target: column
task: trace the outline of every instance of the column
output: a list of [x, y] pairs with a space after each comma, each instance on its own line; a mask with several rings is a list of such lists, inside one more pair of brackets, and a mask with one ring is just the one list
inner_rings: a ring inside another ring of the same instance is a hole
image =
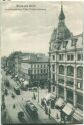
[[56, 63], [56, 96], [58, 99], [59, 95], [59, 91], [58, 78], [58, 74], [59, 64]]
[[56, 96], [58, 99], [59, 95], [59, 87], [57, 83], [56, 88]]
[[66, 102], [67, 98], [67, 93], [66, 90], [67, 92], [66, 87], [66, 82], [67, 78], [66, 80], [67, 72], [67, 68], [65, 63], [64, 70], [64, 99]]
[[74, 70], [74, 85], [73, 98], [73, 103], [75, 107], [76, 105], [77, 100], [76, 89], [76, 83], [77, 85], [76, 76], [77, 76], [76, 69], [76, 65], [75, 63]]

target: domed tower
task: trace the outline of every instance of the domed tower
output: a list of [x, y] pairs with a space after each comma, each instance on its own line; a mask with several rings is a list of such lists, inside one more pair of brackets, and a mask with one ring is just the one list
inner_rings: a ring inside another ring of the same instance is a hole
[[61, 3], [61, 11], [59, 15], [59, 22], [57, 28], [53, 30], [53, 33], [52, 33], [50, 42], [53, 42], [53, 45], [55, 49], [59, 49], [60, 46], [62, 42], [71, 37], [71, 33], [67, 27], [66, 28], [65, 21], [65, 16], [63, 10], [63, 6]]

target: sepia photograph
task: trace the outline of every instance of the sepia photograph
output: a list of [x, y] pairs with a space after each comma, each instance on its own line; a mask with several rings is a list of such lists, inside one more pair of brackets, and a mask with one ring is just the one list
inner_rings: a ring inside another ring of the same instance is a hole
[[8, 124], [12, 125], [13, 124], [17, 125], [30, 124], [56, 124], [61, 124], [67, 125], [74, 124], [83, 124], [83, 2], [79, 1], [37, 1], [39, 2], [31, 1], [3, 1], [1, 4], [1, 77], [1, 124], [4, 125]]

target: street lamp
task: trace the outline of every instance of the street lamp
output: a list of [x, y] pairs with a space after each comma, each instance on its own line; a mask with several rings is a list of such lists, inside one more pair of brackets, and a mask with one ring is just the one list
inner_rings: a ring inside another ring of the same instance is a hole
[[38, 82], [38, 104], [39, 102], [39, 80]]

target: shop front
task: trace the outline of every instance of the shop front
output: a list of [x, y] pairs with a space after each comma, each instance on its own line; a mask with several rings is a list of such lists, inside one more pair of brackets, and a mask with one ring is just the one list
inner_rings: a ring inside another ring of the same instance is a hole
[[73, 123], [76, 124], [83, 124], [83, 111], [78, 108], [76, 108], [74, 113], [73, 116]]
[[74, 112], [74, 108], [72, 104], [68, 103], [67, 103], [62, 110], [62, 120], [66, 123], [70, 122], [69, 123], [72, 121], [72, 115]]
[[63, 99], [63, 98], [60, 97], [56, 102], [55, 105], [56, 108], [62, 110], [63, 106], [64, 108], [65, 103]]

